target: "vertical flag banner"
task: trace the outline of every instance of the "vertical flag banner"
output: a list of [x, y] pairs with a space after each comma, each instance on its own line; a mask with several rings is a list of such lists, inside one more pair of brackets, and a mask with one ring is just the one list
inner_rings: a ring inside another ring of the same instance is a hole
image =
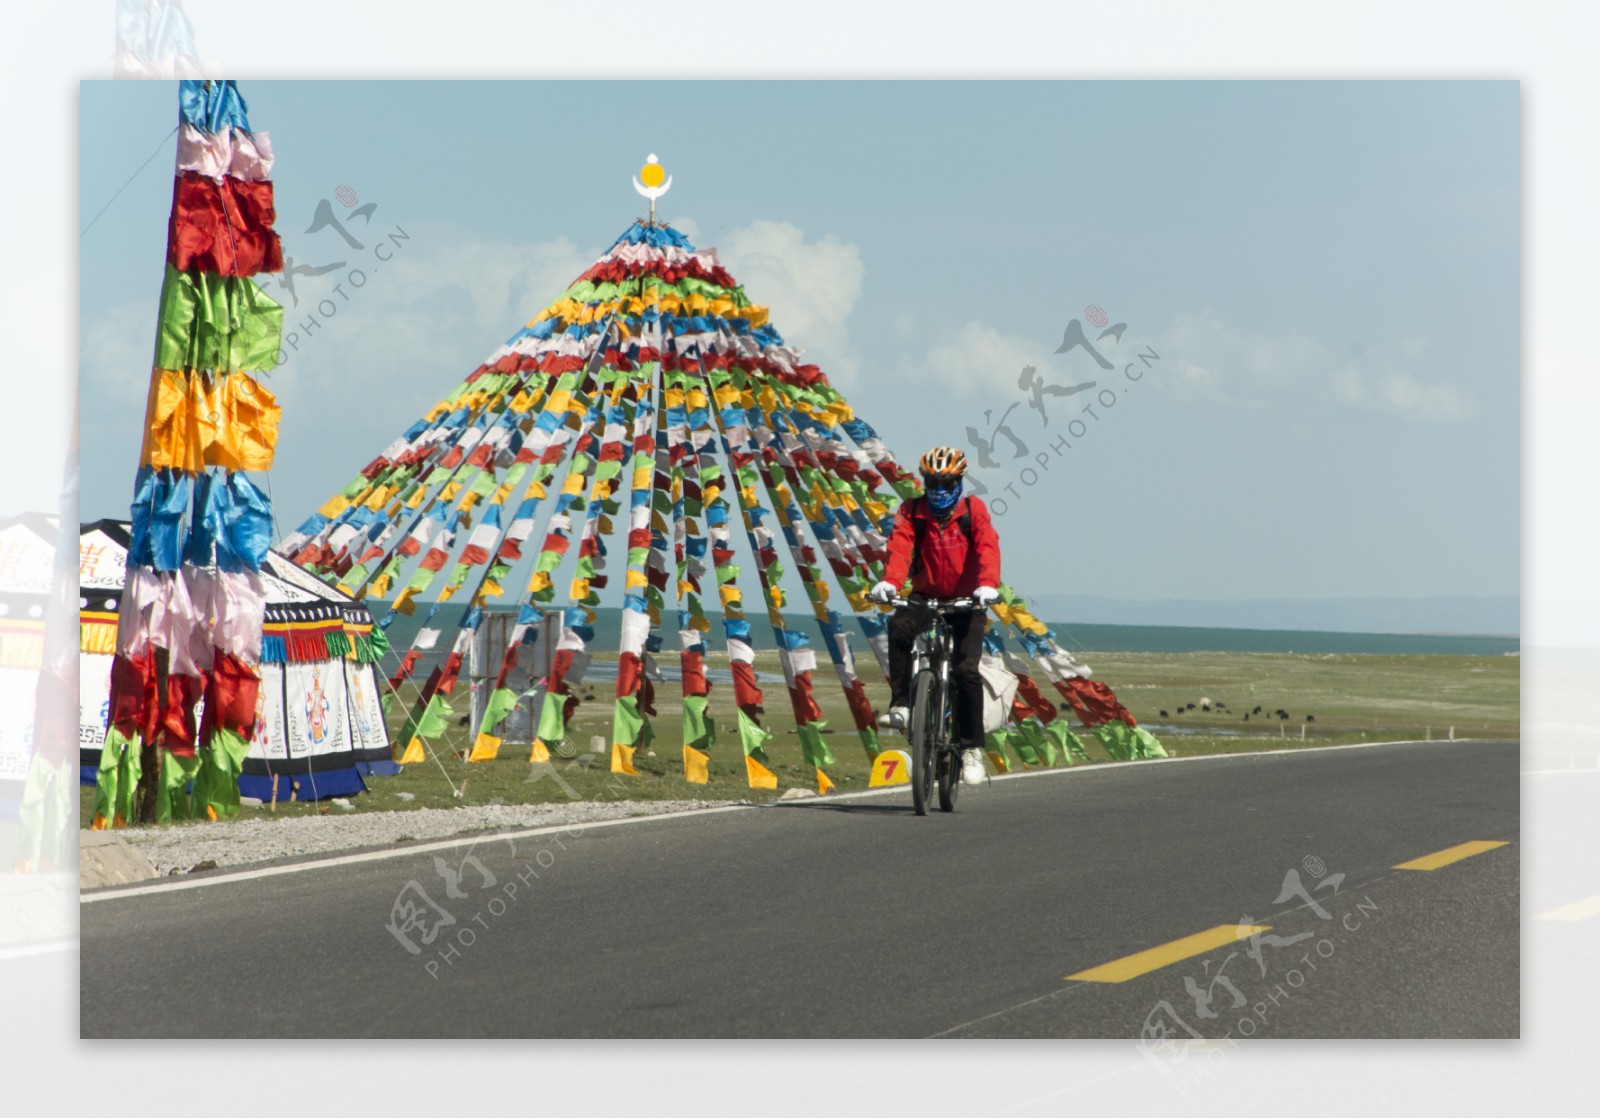
[[213, 818], [238, 809], [237, 779], [255, 730], [265, 593], [261, 569], [273, 531], [269, 500], [248, 475], [271, 468], [281, 409], [256, 375], [275, 367], [284, 311], [250, 277], [282, 270], [282, 251], [274, 225], [271, 143], [266, 133], [252, 130], [245, 101], [233, 81], [180, 81], [178, 144], [168, 243], [139, 467], [135, 478], [126, 579], [117, 618], [108, 720], [92, 828], [120, 826], [133, 817], [163, 821], [195, 813]]

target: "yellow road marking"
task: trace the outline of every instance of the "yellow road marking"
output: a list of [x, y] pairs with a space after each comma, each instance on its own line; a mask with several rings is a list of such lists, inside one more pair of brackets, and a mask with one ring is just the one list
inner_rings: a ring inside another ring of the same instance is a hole
[[1172, 963], [1198, 955], [1216, 948], [1269, 930], [1272, 926], [1224, 924], [1064, 977], [1068, 980], [1115, 983], [1129, 980]]
[[1507, 845], [1506, 841], [1470, 841], [1427, 855], [1394, 865], [1393, 869], [1431, 871], [1481, 853]]
[[1536, 919], [1562, 921], [1580, 921], [1600, 914], [1600, 895], [1582, 900], [1536, 915]]

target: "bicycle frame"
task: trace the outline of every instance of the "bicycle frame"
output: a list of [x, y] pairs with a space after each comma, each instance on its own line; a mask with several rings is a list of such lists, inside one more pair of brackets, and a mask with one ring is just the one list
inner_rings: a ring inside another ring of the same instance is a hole
[[925, 696], [923, 683], [914, 683], [912, 726], [907, 731], [913, 747], [913, 803], [918, 815], [926, 814], [934, 779], [938, 780], [940, 809], [952, 812], [960, 782], [950, 676], [955, 638], [947, 615], [977, 608], [971, 597], [944, 600], [917, 597], [890, 599], [894, 606], [928, 609], [933, 617], [927, 629], [916, 637], [912, 651], [912, 681], [921, 682], [926, 673], [933, 695]]

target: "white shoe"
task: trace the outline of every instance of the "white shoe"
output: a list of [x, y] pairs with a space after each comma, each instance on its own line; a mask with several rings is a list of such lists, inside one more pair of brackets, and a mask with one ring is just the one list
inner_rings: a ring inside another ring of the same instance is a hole
[[878, 725], [885, 728], [900, 731], [905, 731], [909, 724], [909, 711], [907, 707], [901, 706], [891, 707], [883, 714], [878, 717]]
[[986, 776], [981, 748], [968, 748], [962, 752], [962, 783], [975, 785], [984, 781]]

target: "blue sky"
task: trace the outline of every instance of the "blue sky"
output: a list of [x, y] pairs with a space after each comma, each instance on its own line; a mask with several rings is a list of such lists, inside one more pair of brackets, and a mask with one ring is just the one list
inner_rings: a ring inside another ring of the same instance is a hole
[[[359, 253], [327, 229], [308, 234], [318, 202], [344, 183], [375, 205], [369, 232], [410, 236], [270, 380], [286, 411], [270, 491], [287, 532], [579, 273], [644, 207], [628, 180], [651, 150], [675, 178], [659, 212], [721, 257], [789, 341], [803, 347], [903, 459], [938, 441], [971, 447], [963, 431], [1005, 411], [1028, 456], [1016, 460], [1003, 436], [984, 480], [1008, 503], [1001, 524], [1007, 578], [1025, 592], [1156, 598], [1517, 595], [1519, 578], [1519, 89], [1515, 82], [1253, 82], [992, 83], [243, 83], [254, 127], [273, 135], [279, 228], [288, 254], [305, 264], [360, 263], [376, 240], [354, 221]], [[81, 238], [82, 517], [125, 516], [136, 460], [170, 201], [175, 87], [150, 83], [85, 83], [81, 89], [80, 211], [86, 224], [153, 150], [160, 151]], [[1067, 323], [1093, 304], [1127, 329], [1100, 347], [1118, 370], [1106, 375], [1082, 352], [1054, 354]], [[1054, 386], [1097, 381], [1095, 390], [1046, 401], [1048, 428], [1017, 386], [1023, 364]], [[341, 271], [298, 281], [290, 323], [331, 292]], [[1160, 354], [1137, 383], [1120, 371], [1138, 351]], [[1085, 432], [1060, 456], [1047, 448], [1076, 419]], [[1043, 451], [1051, 469], [1030, 486], [1019, 471]], [[1093, 405], [1114, 386], [1114, 407]]]

